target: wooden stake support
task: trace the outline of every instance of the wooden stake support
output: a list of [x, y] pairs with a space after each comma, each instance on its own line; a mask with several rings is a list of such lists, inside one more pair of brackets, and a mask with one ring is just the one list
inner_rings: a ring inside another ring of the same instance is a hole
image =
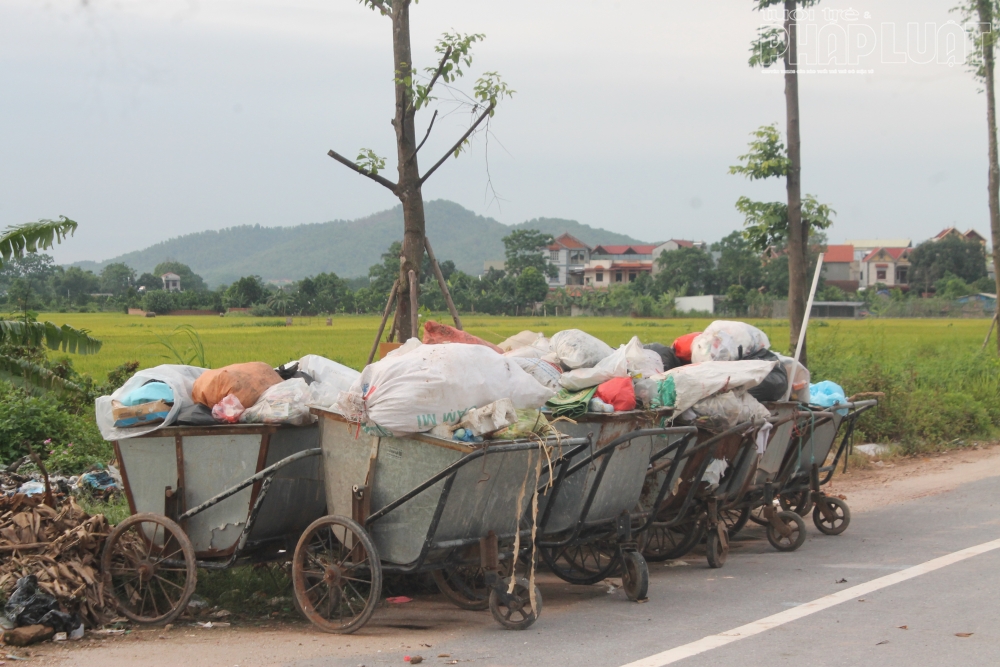
[[437, 279], [440, 288], [453, 319], [457, 329], [464, 330], [457, 310], [455, 306], [442, 273], [431, 246], [429, 239], [425, 235], [425, 248], [431, 261], [431, 265]]
[[376, 336], [367, 361], [367, 365], [372, 363], [387, 322], [389, 313], [394, 309], [396, 300], [396, 295], [398, 288], [398, 279], [393, 284], [385, 310]]
[[994, 328], [997, 323], [999, 314], [995, 313], [992, 319], [990, 327], [981, 349], [984, 350], [986, 347], [992, 334]]

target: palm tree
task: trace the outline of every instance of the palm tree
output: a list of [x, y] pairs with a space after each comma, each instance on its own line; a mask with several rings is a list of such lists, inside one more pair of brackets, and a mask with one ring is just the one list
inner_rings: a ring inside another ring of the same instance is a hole
[[[0, 346], [47, 347], [52, 350], [81, 354], [94, 354], [100, 350], [102, 343], [90, 336], [87, 330], [73, 328], [67, 325], [58, 326], [51, 322], [0, 319]], [[61, 215], [59, 220], [44, 220], [8, 227], [0, 233], [0, 267], [12, 258], [22, 258], [26, 252], [33, 253], [48, 249], [74, 233], [79, 224]], [[44, 366], [8, 353], [0, 353], [0, 372], [22, 376], [26, 381], [38, 386], [55, 389], [80, 390], [78, 386], [60, 377]]]
[[283, 288], [278, 288], [274, 295], [267, 302], [268, 307], [279, 310], [282, 316], [286, 315], [286, 311], [292, 302], [292, 297], [290, 293], [285, 292]]

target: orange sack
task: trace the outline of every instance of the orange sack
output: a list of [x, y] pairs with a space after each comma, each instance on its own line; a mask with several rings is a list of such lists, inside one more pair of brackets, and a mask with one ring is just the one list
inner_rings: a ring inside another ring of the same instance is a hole
[[281, 378], [274, 369], [264, 362], [250, 362], [230, 365], [219, 369], [205, 371], [194, 383], [192, 392], [194, 401], [212, 408], [229, 394], [235, 395], [243, 406], [253, 406], [263, 392], [271, 386], [281, 382]]
[[675, 354], [678, 359], [685, 362], [690, 363], [692, 356], [692, 346], [694, 339], [701, 335], [701, 332], [693, 332], [679, 337], [674, 341], [672, 346]]
[[486, 346], [500, 354], [504, 351], [496, 345], [468, 333], [447, 325], [437, 323], [433, 321], [427, 321], [424, 325], [424, 334], [422, 342], [426, 344], [457, 343], [472, 344]]

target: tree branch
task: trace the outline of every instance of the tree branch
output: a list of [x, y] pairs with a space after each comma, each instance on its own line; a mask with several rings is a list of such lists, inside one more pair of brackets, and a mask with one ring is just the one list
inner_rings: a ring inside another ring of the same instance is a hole
[[328, 155], [337, 161], [356, 172], [369, 178], [389, 189], [395, 194], [397, 191], [397, 184], [393, 183], [382, 177], [376, 174], [369, 173], [350, 160], [344, 157], [332, 150], [328, 150]]
[[484, 112], [447, 153], [424, 174], [420, 180], [420, 186], [453, 154], [458, 150], [461, 146], [483, 121], [488, 117], [495, 107], [495, 104], [490, 104]]
[[448, 59], [452, 55], [453, 49], [450, 45], [446, 50], [441, 60], [437, 69], [431, 79], [426, 90], [426, 96], [429, 98], [432, 88], [442, 73]]
[[383, 16], [391, 16], [391, 9], [387, 8], [384, 4], [382, 0], [368, 0], [372, 6], [376, 8], [380, 11]]
[[422, 147], [429, 137], [435, 120], [439, 110], [435, 110], [424, 138], [420, 143], [415, 149], [408, 159], [412, 159]]

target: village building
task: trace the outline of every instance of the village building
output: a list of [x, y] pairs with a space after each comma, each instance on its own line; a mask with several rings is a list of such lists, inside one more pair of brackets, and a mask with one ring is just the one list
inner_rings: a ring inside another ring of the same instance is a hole
[[181, 291], [181, 283], [180, 276], [171, 272], [160, 275], [163, 285], [163, 289], [167, 291]]

